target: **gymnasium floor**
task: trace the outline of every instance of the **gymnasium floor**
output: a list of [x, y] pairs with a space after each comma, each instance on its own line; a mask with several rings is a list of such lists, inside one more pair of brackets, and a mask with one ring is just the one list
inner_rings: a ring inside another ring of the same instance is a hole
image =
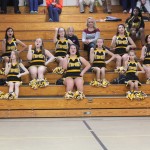
[[57, 118], [23, 119], [0, 119], [0, 150], [150, 150], [150, 117], [100, 117], [98, 118]]

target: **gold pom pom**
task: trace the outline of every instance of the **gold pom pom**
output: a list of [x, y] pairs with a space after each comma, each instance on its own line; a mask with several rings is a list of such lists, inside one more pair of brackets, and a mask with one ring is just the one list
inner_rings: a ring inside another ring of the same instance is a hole
[[31, 88], [36, 89], [38, 89], [38, 83], [36, 79], [34, 79], [29, 82], [29, 86], [31, 86]]
[[78, 100], [81, 100], [85, 98], [85, 94], [84, 96], [83, 92], [79, 91], [76, 91], [74, 94], [74, 98]]
[[126, 70], [125, 69], [122, 65], [121, 67], [117, 67], [115, 70], [116, 73], [121, 73], [121, 74], [125, 73]]
[[105, 79], [103, 79], [101, 83], [102, 88], [103, 87], [108, 87], [106, 86], [110, 85], [110, 82]]
[[100, 81], [98, 81], [94, 79], [94, 80], [89, 83], [90, 85], [96, 87], [100, 87], [101, 85]]
[[71, 91], [67, 91], [69, 92], [65, 92], [65, 94], [64, 98], [68, 100], [75, 98], [74, 97], [74, 93]]
[[5, 68], [2, 68], [0, 71], [0, 75], [4, 75], [5, 73]]
[[126, 94], [126, 98], [130, 99], [131, 101], [136, 98], [135, 97], [134, 91], [128, 91]]
[[53, 71], [53, 73], [59, 74], [63, 74], [64, 73], [64, 69], [61, 67], [56, 67]]

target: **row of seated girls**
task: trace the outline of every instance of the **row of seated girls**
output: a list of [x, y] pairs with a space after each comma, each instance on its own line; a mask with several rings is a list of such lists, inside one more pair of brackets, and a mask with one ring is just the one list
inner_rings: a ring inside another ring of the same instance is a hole
[[[35, 39], [35, 46], [29, 45], [28, 47], [27, 59], [29, 60], [30, 64], [27, 70], [21, 61], [18, 56], [18, 53], [26, 49], [27, 47], [24, 43], [19, 40], [15, 38], [13, 28], [7, 28], [5, 38], [2, 43], [2, 48], [3, 52], [2, 57], [5, 63], [5, 75], [7, 75], [7, 81], [9, 88], [9, 94], [6, 95], [9, 97], [18, 98], [19, 92], [19, 87], [21, 84], [21, 76], [25, 75], [30, 73], [32, 80], [29, 84], [35, 89], [41, 87], [49, 85], [48, 81], [44, 79], [44, 75], [46, 71], [46, 67], [49, 63], [54, 61], [58, 62], [58, 68], [54, 69], [54, 73], [65, 72], [62, 78], [64, 78], [63, 82], [66, 87], [65, 99], [70, 99], [74, 98], [79, 99], [83, 99], [85, 96], [83, 92], [83, 77], [86, 72], [90, 69], [96, 74], [96, 85], [94, 81], [90, 82], [91, 85], [99, 87], [101, 86], [105, 87], [110, 84], [105, 77], [105, 70], [108, 63], [114, 59], [116, 59], [116, 69], [119, 70], [121, 66], [124, 66], [124, 72], [126, 72], [126, 83], [130, 86], [130, 90], [127, 96], [131, 99], [138, 97], [139, 98], [144, 98], [145, 94], [138, 90], [138, 86], [141, 85], [138, 78], [139, 73], [146, 73], [147, 79], [148, 77], [147, 84], [150, 79], [150, 66], [149, 68], [150, 60], [150, 35], [146, 36], [145, 40], [146, 44], [142, 49], [141, 58], [143, 61], [143, 68], [136, 58], [135, 51], [136, 50], [132, 50], [136, 47], [132, 39], [126, 34], [125, 27], [122, 23], [117, 28], [117, 33], [112, 39], [111, 50], [104, 46], [104, 40], [99, 37], [96, 41], [96, 47], [91, 47], [90, 50], [89, 59], [90, 63], [84, 58], [80, 56], [78, 46], [74, 42], [78, 42], [77, 37], [73, 35], [73, 28], [69, 28], [69, 35], [67, 38], [66, 33], [64, 28], [56, 28], [54, 39], [56, 46], [55, 52], [55, 56], [45, 49], [43, 42], [41, 38]], [[22, 45], [23, 49], [17, 53], [17, 44]], [[111, 55], [110, 59], [106, 60], [106, 54]], [[77, 91], [73, 93], [74, 86], [76, 86]], [[86, 40], [85, 42], [87, 43], [90, 41]], [[121, 63], [123, 59], [123, 65]], [[96, 28], [96, 32], [98, 31]]]

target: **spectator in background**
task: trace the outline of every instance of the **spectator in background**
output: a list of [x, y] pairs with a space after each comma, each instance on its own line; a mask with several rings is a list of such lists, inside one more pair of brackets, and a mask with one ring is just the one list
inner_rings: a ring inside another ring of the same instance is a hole
[[82, 41], [84, 44], [84, 51], [85, 49], [88, 53], [88, 58], [89, 60], [90, 53], [90, 49], [93, 48], [95, 49], [96, 42], [97, 40], [100, 36], [100, 31], [96, 26], [96, 22], [92, 17], [88, 17], [87, 22], [86, 20], [86, 24], [87, 28], [83, 30], [82, 35]]
[[111, 0], [102, 0], [103, 5], [103, 9], [104, 13], [109, 13], [110, 14], [112, 12], [111, 7]]
[[150, 15], [150, 0], [138, 0], [137, 3], [137, 5], [135, 6], [139, 7], [142, 13], [147, 13], [147, 11]]
[[38, 0], [29, 0], [30, 14], [34, 14], [38, 13]]
[[93, 13], [94, 10], [95, 0], [77, 0], [77, 4], [80, 8], [80, 13], [84, 13], [84, 9], [85, 5], [90, 7], [90, 8], [89, 12], [92, 13]]
[[123, 9], [123, 13], [127, 13], [129, 9], [129, 13], [132, 13], [132, 11], [136, 6], [136, 0], [121, 0], [121, 2]]
[[[1, 14], [7, 14], [7, 5], [9, 1], [10, 0], [2, 0], [1, 3]], [[14, 9], [14, 13], [17, 14], [21, 14], [20, 10], [19, 9], [19, 0], [13, 0]]]
[[143, 47], [145, 44], [145, 31], [144, 33], [145, 24], [143, 18], [143, 17], [139, 8], [137, 7], [135, 7], [131, 15], [126, 21], [126, 29], [131, 37], [134, 41], [138, 38], [140, 38], [142, 45]]
[[49, 15], [49, 21], [52, 22], [59, 22], [59, 14], [61, 14], [63, 5], [63, 0], [46, 0], [46, 4], [48, 9]]
[[68, 29], [67, 27], [67, 39], [70, 39], [72, 42], [78, 46], [78, 48], [80, 48], [80, 44], [78, 38], [74, 33], [74, 28], [73, 27], [69, 27]]

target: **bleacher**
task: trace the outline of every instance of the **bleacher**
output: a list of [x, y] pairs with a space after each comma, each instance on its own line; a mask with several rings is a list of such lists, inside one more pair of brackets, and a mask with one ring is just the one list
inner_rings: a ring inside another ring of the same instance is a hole
[[[19, 99], [15, 100], [0, 100], [0, 118], [11, 118], [34, 117], [77, 117], [112, 116], [150, 116], [150, 99], [149, 95], [146, 99], [140, 101], [136, 100], [131, 101], [125, 98], [125, 93], [129, 90], [125, 85], [113, 84], [106, 88], [98, 87], [100, 88], [92, 87], [89, 84], [90, 81], [95, 78], [95, 75], [91, 73], [86, 73], [84, 77], [85, 84], [84, 87], [84, 92], [87, 97], [83, 100], [79, 101], [75, 100], [64, 100], [65, 87], [62, 85], [55, 85], [56, 80], [62, 77], [58, 75], [52, 73], [52, 69], [54, 69], [57, 65], [56, 63], [52, 63], [48, 65], [48, 71], [45, 76], [50, 83], [49, 87], [41, 88], [35, 90], [28, 86], [30, 79], [29, 75], [21, 77], [24, 83], [20, 88]], [[33, 15], [29, 14], [28, 6], [23, 6], [19, 8], [23, 14], [13, 14], [13, 8], [9, 8], [8, 14], [0, 15], [0, 40], [2, 41], [5, 35], [5, 31], [7, 27], [12, 27], [15, 32], [15, 36], [26, 44], [34, 44], [34, 40], [39, 37], [43, 39], [45, 48], [49, 50], [54, 54], [54, 49], [55, 45], [52, 41], [55, 31], [54, 31], [56, 27], [64, 27], [65, 29], [70, 26], [73, 26], [75, 29], [75, 33], [78, 37], [80, 41], [81, 48], [80, 52], [81, 56], [87, 58], [87, 53], [83, 49], [83, 45], [81, 41], [82, 31], [86, 26], [85, 24], [87, 17], [92, 16], [97, 20], [97, 26], [101, 32], [101, 37], [105, 39], [105, 45], [109, 47], [111, 42], [112, 37], [116, 32], [117, 25], [124, 22], [127, 17], [129, 17], [129, 14], [122, 14], [121, 6], [113, 6], [113, 12], [111, 15], [123, 19], [119, 22], [99, 22], [100, 19], [104, 19], [109, 14], [104, 14], [101, 7], [95, 7], [95, 13], [89, 14], [87, 8], [84, 14], [79, 14], [79, 8], [75, 7], [64, 7], [61, 15], [60, 16], [60, 22], [56, 23], [48, 22], [47, 8], [43, 6], [39, 7], [39, 14]], [[118, 77], [118, 74], [113, 71], [115, 67], [115, 62], [113, 61], [107, 65], [106, 79], [111, 82], [113, 79]], [[150, 85], [145, 84], [146, 79], [145, 74], [140, 74], [139, 77], [141, 82], [143, 83], [140, 89], [148, 95], [150, 94]], [[141, 53], [141, 41], [136, 41], [137, 48], [136, 52], [139, 59]], [[26, 66], [27, 62], [26, 56], [27, 54], [27, 50], [20, 53], [21, 58]], [[146, 34], [150, 34], [150, 22], [145, 22], [146, 26]], [[8, 86], [0, 86], [0, 91], [8, 92]], [[0, 78], [5, 78], [5, 75], [0, 75]], [[0, 68], [2, 68], [2, 63], [0, 63]], [[2, 47], [1, 42], [0, 43], [0, 47]]]

